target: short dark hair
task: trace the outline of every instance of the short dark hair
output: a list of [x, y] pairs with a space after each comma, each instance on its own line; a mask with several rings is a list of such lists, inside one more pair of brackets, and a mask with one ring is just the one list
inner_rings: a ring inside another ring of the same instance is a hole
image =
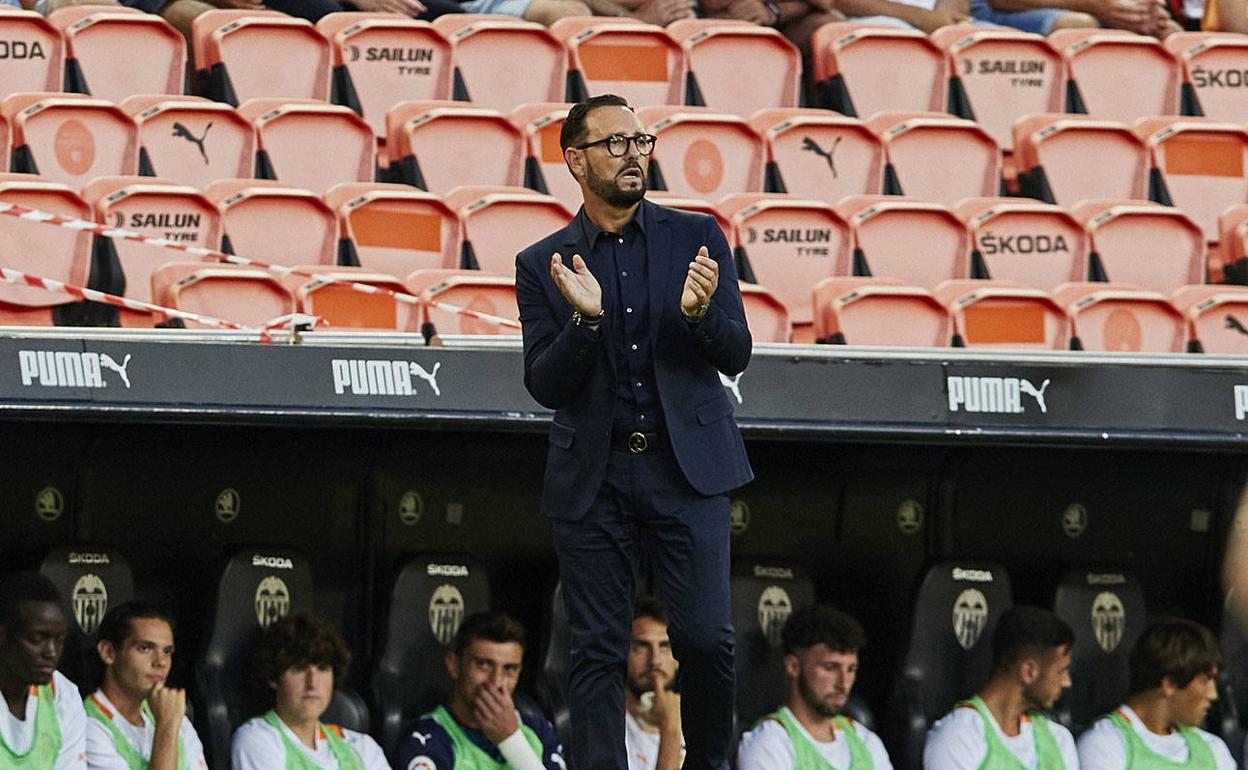
[[1222, 667], [1223, 660], [1218, 641], [1206, 627], [1190, 620], [1170, 618], [1156, 621], [1149, 625], [1136, 642], [1129, 659], [1130, 681], [1130, 694], [1135, 695], [1161, 686], [1163, 679], [1168, 677], [1174, 686], [1184, 689], [1199, 673], [1212, 674]]
[[866, 645], [865, 633], [857, 620], [848, 614], [825, 604], [813, 604], [794, 611], [784, 626], [781, 635], [782, 647], [785, 655], [810, 648], [822, 643], [835, 653], [856, 653]]
[[998, 673], [1032, 655], [1046, 654], [1062, 647], [1072, 647], [1075, 640], [1074, 633], [1070, 626], [1053, 612], [1040, 607], [1021, 605], [1011, 608], [1002, 614], [997, 623], [993, 638], [993, 672]]
[[330, 623], [305, 615], [288, 615], [273, 622], [264, 632], [253, 654], [253, 668], [258, 681], [264, 683], [276, 682], [286, 670], [310, 665], [332, 667], [336, 685], [340, 685], [345, 678], [351, 661], [351, 654], [339, 631]]
[[0, 625], [8, 629], [20, 623], [18, 611], [21, 604], [28, 603], [53, 603], [62, 607], [62, 596], [55, 583], [45, 576], [35, 571], [29, 570], [11, 574], [0, 579]]
[[643, 595], [637, 599], [634, 610], [634, 618], [648, 618], [667, 625], [668, 621], [666, 606], [659, 598], [651, 595]]
[[480, 639], [496, 643], [517, 642], [523, 649], [525, 642], [525, 628], [520, 622], [501, 612], [478, 612], [466, 617], [461, 624], [451, 644], [451, 651], [457, 655], [461, 654], [473, 641]]
[[572, 106], [562, 125], [560, 135], [560, 149], [565, 150], [584, 141], [587, 133], [586, 122], [590, 113], [599, 108], [613, 106], [618, 106], [633, 110], [625, 98], [612, 94], [604, 94], [590, 97]]

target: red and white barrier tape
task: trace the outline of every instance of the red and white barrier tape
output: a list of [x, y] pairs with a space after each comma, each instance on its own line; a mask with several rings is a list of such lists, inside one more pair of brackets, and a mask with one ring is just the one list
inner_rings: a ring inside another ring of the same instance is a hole
[[338, 279], [320, 273], [271, 264], [203, 247], [193, 246], [160, 238], [152, 238], [133, 231], [51, 213], [7, 202], [0, 202], [0, 214], [18, 219], [79, 231], [90, 232], [98, 236], [144, 243], [156, 247], [241, 266], [246, 266], [264, 270], [280, 277], [298, 275], [328, 284], [340, 285], [365, 294], [386, 296], [404, 304], [427, 306], [470, 317], [499, 326], [518, 329], [522, 326], [515, 320], [443, 302], [353, 281]]

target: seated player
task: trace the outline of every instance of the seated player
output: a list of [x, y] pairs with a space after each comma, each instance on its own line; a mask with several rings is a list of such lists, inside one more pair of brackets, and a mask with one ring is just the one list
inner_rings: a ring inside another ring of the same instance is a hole
[[274, 706], [272, 710], [243, 724], [233, 735], [232, 770], [391, 770], [378, 744], [369, 736], [319, 721], [332, 700], [335, 683], [344, 679], [351, 655], [341, 635], [328, 623], [301, 615], [280, 618], [266, 629], [254, 653], [254, 674], [258, 682], [274, 692]]
[[1054, 613], [1038, 607], [1018, 606], [1006, 611], [998, 621], [993, 640], [993, 662], [989, 680], [974, 697], [957, 705], [950, 713], [937, 722], [927, 736], [924, 754], [925, 770], [1017, 770], [1020, 766], [1029, 770], [1079, 770], [1079, 757], [1072, 734], [1063, 726], [1047, 719], [1042, 712], [1051, 709], [1066, 688], [1071, 687], [1070, 670], [1074, 637], [1072, 629]]
[[477, 613], [464, 619], [444, 659], [453, 685], [449, 703], [420, 718], [411, 734], [402, 741], [396, 755], [397, 767], [412, 770], [468, 770], [476, 768], [522, 770], [566, 770], [562, 748], [552, 725], [540, 716], [519, 713], [512, 699], [521, 671], [525, 630], [520, 623], [502, 613]]
[[842, 714], [857, 677], [859, 651], [865, 644], [865, 636], [859, 623], [847, 614], [822, 603], [796, 610], [785, 624], [782, 634], [785, 673], [790, 684], [786, 705], [763, 719], [742, 737], [737, 764], [739, 770], [891, 770], [892, 764], [880, 739], [865, 727]]
[[636, 603], [627, 663], [625, 696], [626, 718], [625, 741], [630, 770], [673, 770], [681, 766], [683, 759], [683, 740], [680, 715], [680, 695], [671, 689], [678, 665], [672, 654], [665, 607], [657, 598], [645, 596]]

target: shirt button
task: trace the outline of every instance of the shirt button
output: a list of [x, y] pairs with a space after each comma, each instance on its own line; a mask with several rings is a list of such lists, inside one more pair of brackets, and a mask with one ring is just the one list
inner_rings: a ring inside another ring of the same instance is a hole
[[630, 307], [626, 308], [626, 310], [627, 313], [632, 313], [633, 311], [634, 310]]
[[622, 271], [621, 275], [624, 277], [628, 277], [628, 272], [626, 271]]
[[638, 348], [637, 344], [632, 344], [631, 347], [632, 350], [637, 350]]
[[642, 382], [637, 382], [636, 385], [636, 387], [643, 387], [643, 386]]
[[643, 414], [642, 416], [641, 414], [639, 419], [643, 421], [646, 419], [645, 415]]
[[619, 244], [623, 244], [624, 242], [625, 241], [621, 238], [619, 238], [618, 241]]

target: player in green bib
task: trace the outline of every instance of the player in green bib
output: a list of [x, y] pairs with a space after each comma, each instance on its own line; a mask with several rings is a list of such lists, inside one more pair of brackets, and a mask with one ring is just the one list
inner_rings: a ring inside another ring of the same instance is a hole
[[934, 725], [927, 738], [924, 754], [924, 770], [1079, 770], [1080, 764], [1073, 737], [1066, 728], [1045, 718], [1044, 712], [1052, 708], [1065, 689], [1071, 686], [1070, 672], [1074, 635], [1071, 627], [1050, 611], [1039, 607], [1019, 606], [1006, 611], [998, 622], [993, 639], [993, 661], [991, 677], [975, 696], [962, 702]]

